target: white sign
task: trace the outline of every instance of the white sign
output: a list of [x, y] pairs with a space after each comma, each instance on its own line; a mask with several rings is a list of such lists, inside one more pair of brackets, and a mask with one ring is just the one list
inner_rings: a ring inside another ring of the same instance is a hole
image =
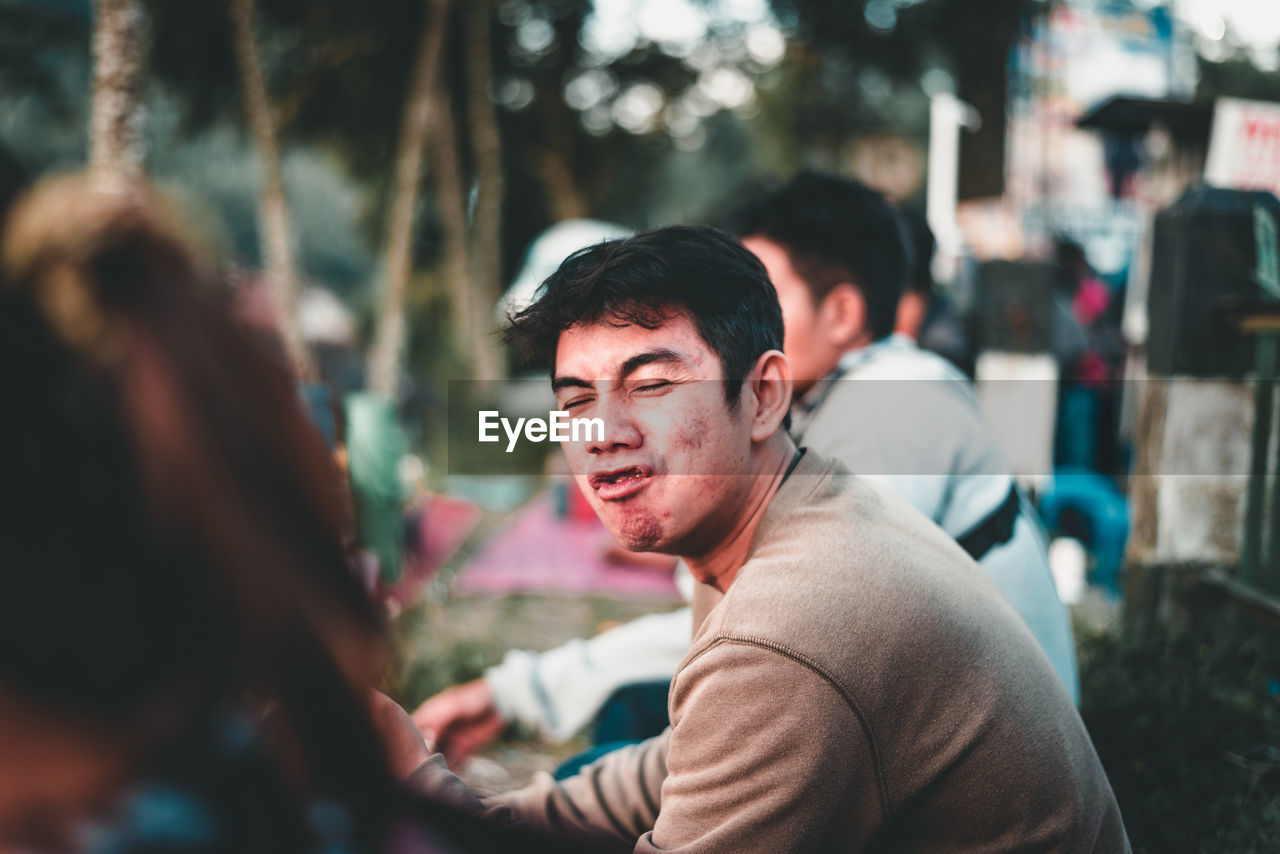
[[1215, 104], [1213, 124], [1204, 176], [1207, 183], [1222, 188], [1254, 190], [1269, 190], [1280, 197], [1280, 103], [1221, 98]]

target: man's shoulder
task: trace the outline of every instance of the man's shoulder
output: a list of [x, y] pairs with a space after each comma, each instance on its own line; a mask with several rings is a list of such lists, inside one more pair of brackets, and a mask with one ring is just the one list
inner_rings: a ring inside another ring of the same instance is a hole
[[726, 595], [721, 622], [721, 630], [794, 637], [797, 624], [804, 627], [799, 636], [818, 638], [808, 627], [830, 622], [831, 628], [893, 619], [892, 610], [909, 598], [917, 598], [921, 589], [949, 588], [970, 573], [981, 574], [954, 541], [910, 505], [874, 482], [850, 473], [841, 462], [809, 452], [765, 516], [751, 554]]
[[[884, 356], [885, 367], [876, 367], [876, 360], [836, 381], [804, 426], [802, 438], [807, 445], [838, 456], [855, 471], [885, 475], [935, 475], [947, 477], [958, 474], [1006, 472], [1008, 465], [981, 413], [971, 383], [939, 357], [913, 349]], [[902, 358], [903, 365], [888, 365]]]
[[843, 357], [842, 362], [846, 369], [845, 376], [883, 379], [894, 378], [909, 380], [945, 380], [955, 382], [960, 388], [969, 388], [971, 384], [967, 377], [946, 359], [933, 352], [921, 348], [913, 341], [896, 335], [887, 341], [874, 345], [867, 351], [851, 351]]
[[[1023, 645], [1018, 618], [978, 567], [951, 538], [910, 505], [865, 478], [850, 474], [837, 462], [813, 456], [808, 472], [797, 469], [797, 480], [779, 508], [771, 507], [758, 533], [756, 545], [720, 604], [699, 633], [698, 645], [748, 637], [822, 663], [843, 688], [854, 690], [884, 681], [898, 661], [914, 658], [924, 649], [934, 650], [960, 668], [967, 659], [988, 656], [990, 637], [1016, 647]], [[974, 630], [978, 625], [988, 628], [985, 638]]]
[[855, 361], [834, 383], [818, 413], [841, 409], [843, 404], [857, 403], [864, 404], [870, 400], [897, 405], [879, 412], [889, 417], [918, 405], [955, 407], [976, 410], [976, 399], [971, 382], [948, 362], [935, 354], [914, 348], [888, 349], [866, 361]]
[[874, 562], [883, 547], [905, 536], [917, 534], [928, 539], [936, 532], [940, 543], [952, 543], [925, 516], [880, 483], [852, 472], [843, 458], [808, 448], [791, 476], [776, 495], [758, 529], [748, 565], [760, 560], [779, 560], [797, 572], [826, 572], [829, 564]]

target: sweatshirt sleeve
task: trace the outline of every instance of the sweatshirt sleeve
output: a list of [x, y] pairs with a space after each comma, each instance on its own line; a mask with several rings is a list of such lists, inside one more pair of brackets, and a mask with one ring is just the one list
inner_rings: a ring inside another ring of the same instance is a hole
[[667, 772], [666, 763], [670, 729], [654, 738], [611, 752], [564, 781], [556, 781], [548, 774], [540, 772], [526, 788], [485, 799], [484, 804], [490, 810], [508, 809], [517, 821], [540, 832], [629, 851], [641, 834], [653, 827], [658, 817], [661, 787]]
[[885, 798], [870, 746], [849, 704], [828, 680], [807, 665], [770, 648], [747, 643], [720, 642], [683, 669], [673, 688], [673, 727], [662, 736], [609, 754], [561, 783], [541, 773], [528, 788], [487, 800], [486, 805], [506, 805], [518, 819], [544, 832], [633, 846], [637, 854], [664, 852], [793, 852], [831, 850], [839, 834], [839, 850], [854, 850], [873, 836], [882, 823]]
[[484, 804], [476, 797], [461, 779], [448, 769], [442, 754], [434, 753], [403, 781], [403, 787], [417, 795], [465, 814], [482, 817], [501, 824], [512, 824], [514, 819], [509, 810], [500, 804]]
[[803, 662], [765, 645], [722, 640], [683, 668], [672, 690], [673, 723], [657, 822], [638, 841], [635, 852], [783, 852], [855, 850], [873, 836], [883, 822], [884, 796], [868, 739], [850, 703], [824, 676]]
[[614, 691], [627, 684], [670, 679], [688, 649], [693, 627], [689, 607], [672, 612], [644, 616], [587, 640], [575, 640], [543, 653], [515, 650], [508, 652], [502, 663], [486, 672], [485, 678], [491, 688], [500, 715], [554, 740], [566, 740], [591, 720]]

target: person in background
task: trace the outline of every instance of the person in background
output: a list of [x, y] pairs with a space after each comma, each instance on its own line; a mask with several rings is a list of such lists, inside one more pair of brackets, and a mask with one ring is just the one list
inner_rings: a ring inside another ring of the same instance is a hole
[[893, 210], [877, 192], [852, 179], [806, 171], [747, 202], [729, 218], [733, 229], [763, 262], [778, 293], [787, 329], [785, 349], [796, 368], [797, 393], [791, 433], [801, 444], [837, 458], [851, 470], [882, 485], [912, 504], [960, 543], [1025, 621], [1074, 701], [1079, 699], [1078, 674], [1069, 616], [1057, 594], [1047, 560], [1047, 544], [1039, 519], [1012, 479], [1007, 460], [980, 415], [970, 383], [951, 363], [893, 332], [908, 260]]
[[[887, 486], [961, 542], [1028, 624], [1074, 701], [1078, 701], [1078, 674], [1068, 614], [1058, 598], [1047, 562], [1047, 545], [1034, 511], [1014, 486], [1005, 458], [981, 420], [969, 381], [941, 357], [920, 350], [908, 337], [892, 334], [908, 258], [893, 211], [877, 193], [851, 180], [804, 172], [785, 185], [754, 198], [730, 217], [730, 224], [765, 264], [781, 301], [786, 331], [784, 349], [795, 371], [797, 393], [791, 431], [798, 441]], [[610, 727], [584, 761], [618, 745], [612, 740], [637, 740], [659, 729], [654, 715], [637, 713], [661, 703], [665, 685], [684, 654], [693, 625], [688, 608], [668, 614], [646, 616], [587, 640], [575, 640], [546, 652], [513, 651], [482, 677], [430, 697], [414, 713], [414, 719], [453, 763], [485, 746], [515, 720], [549, 738], [566, 739], [605, 708], [599, 719], [638, 718], [647, 729]], [[564, 771], [581, 767], [575, 759]]]
[[353, 574], [341, 540], [340, 482], [323, 441], [301, 408], [287, 365], [233, 322], [225, 291], [173, 226], [174, 214], [142, 186], [104, 191], [73, 175], [46, 182], [18, 201], [5, 223], [0, 261], [0, 383], [7, 399], [0, 440], [6, 452], [1, 539], [7, 570], [0, 603], [0, 850], [119, 852], [411, 852], [566, 849], [482, 821], [483, 808], [428, 750], [416, 728], [400, 708], [371, 689], [384, 662], [383, 622]]
[[1053, 299], [1053, 348], [1060, 365], [1058, 420], [1055, 441], [1055, 465], [1111, 473], [1119, 470], [1118, 427], [1119, 385], [1124, 359], [1124, 347], [1120, 327], [1121, 300], [1115, 300], [1109, 288], [1089, 264], [1083, 246], [1060, 236], [1055, 242], [1055, 260], [1058, 268]]

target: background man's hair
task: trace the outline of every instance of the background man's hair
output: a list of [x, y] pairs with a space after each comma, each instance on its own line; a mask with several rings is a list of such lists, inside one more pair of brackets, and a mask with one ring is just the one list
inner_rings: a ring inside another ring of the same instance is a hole
[[0, 141], [0, 223], [2, 223], [12, 203], [27, 185], [28, 178], [25, 170], [9, 149]]
[[568, 257], [545, 282], [535, 303], [512, 318], [505, 337], [531, 360], [550, 362], [553, 373], [555, 351], [561, 332], [576, 325], [600, 322], [656, 328], [676, 311], [686, 311], [701, 337], [718, 357], [723, 367], [728, 402], [737, 403], [742, 381], [762, 353], [783, 347], [783, 323], [777, 295], [761, 262], [730, 235], [705, 226], [671, 226], [588, 247]]
[[931, 267], [936, 248], [936, 239], [924, 216], [913, 210], [906, 208], [898, 208], [896, 212], [899, 218], [908, 250], [908, 273], [906, 277], [905, 287], [907, 291], [929, 297], [934, 293], [934, 284]]
[[876, 339], [892, 334], [898, 302], [906, 279], [907, 255], [901, 228], [891, 207], [878, 192], [855, 180], [808, 170], [800, 172], [787, 183], [760, 192], [729, 214], [724, 226], [741, 237], [764, 236], [785, 247], [797, 272], [808, 285], [817, 304], [838, 284], [846, 281], [858, 288], [866, 303], [868, 328]]

